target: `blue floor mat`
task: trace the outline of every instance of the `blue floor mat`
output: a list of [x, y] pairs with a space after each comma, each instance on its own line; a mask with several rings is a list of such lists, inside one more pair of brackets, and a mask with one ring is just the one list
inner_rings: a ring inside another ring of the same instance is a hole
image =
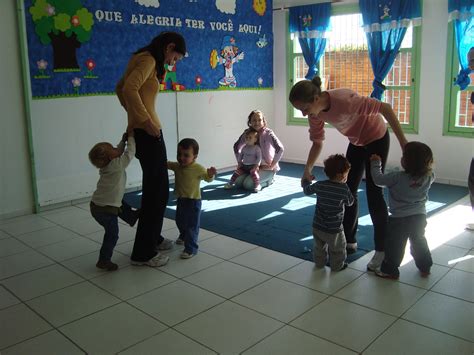
[[[273, 185], [257, 193], [253, 193], [238, 189], [226, 190], [222, 187], [229, 179], [232, 173], [219, 174], [212, 183], [202, 183], [202, 205], [201, 228], [303, 259], [312, 260], [312, 253], [313, 245], [311, 225], [315, 208], [315, 196], [305, 196], [300, 186], [300, 180], [304, 165], [287, 163], [281, 163], [281, 170], [275, 179]], [[358, 251], [354, 254], [348, 256], [348, 262], [354, 261], [374, 249], [372, 224], [368, 212], [365, 191], [365, 183], [361, 182], [359, 193], [359, 227], [357, 236], [358, 244]], [[469, 191], [464, 187], [434, 183], [431, 188], [427, 205], [428, 215], [438, 211], [466, 195]], [[125, 195], [125, 200], [134, 207], [140, 207], [140, 192], [132, 192]], [[176, 200], [171, 192], [167, 210], [164, 216], [175, 219]], [[322, 168], [315, 168], [316, 179], [326, 179]]]

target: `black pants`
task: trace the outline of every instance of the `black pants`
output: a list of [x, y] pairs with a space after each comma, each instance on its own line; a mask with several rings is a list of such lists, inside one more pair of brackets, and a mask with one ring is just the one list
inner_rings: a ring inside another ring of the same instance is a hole
[[358, 225], [359, 210], [358, 205], [358, 194], [357, 192], [365, 169], [366, 183], [366, 191], [368, 207], [374, 229], [374, 233], [375, 251], [384, 251], [384, 241], [388, 216], [387, 206], [384, 198], [382, 189], [374, 184], [370, 170], [370, 155], [375, 154], [380, 156], [382, 160], [382, 172], [384, 170], [389, 150], [390, 140], [388, 130], [384, 137], [365, 146], [356, 146], [350, 143], [347, 149], [346, 157], [352, 166], [348, 176], [347, 184], [355, 199], [354, 203], [351, 207], [346, 207], [343, 224], [347, 243], [357, 243], [356, 236]]
[[425, 237], [426, 215], [420, 214], [404, 217], [396, 218], [390, 217], [388, 223], [388, 232], [386, 240], [385, 257], [381, 267], [382, 272], [393, 275], [399, 275], [399, 267], [403, 259], [408, 238], [411, 246], [410, 250], [418, 269], [423, 272], [429, 272], [433, 263], [430, 251]]
[[142, 129], [134, 129], [136, 144], [136, 157], [139, 159], [143, 174], [142, 183], [142, 198], [140, 214], [131, 259], [135, 261], [146, 261], [157, 255], [157, 247], [163, 240], [161, 233], [164, 215], [169, 195], [169, 183], [167, 165], [167, 157], [165, 143], [162, 135], [158, 138], [149, 135]]

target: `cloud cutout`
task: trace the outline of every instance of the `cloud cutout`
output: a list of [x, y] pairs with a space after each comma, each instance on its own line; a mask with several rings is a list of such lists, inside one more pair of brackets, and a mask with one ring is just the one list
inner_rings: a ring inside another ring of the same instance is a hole
[[216, 0], [216, 6], [218, 10], [224, 13], [229, 14], [235, 14], [236, 10], [236, 0]]

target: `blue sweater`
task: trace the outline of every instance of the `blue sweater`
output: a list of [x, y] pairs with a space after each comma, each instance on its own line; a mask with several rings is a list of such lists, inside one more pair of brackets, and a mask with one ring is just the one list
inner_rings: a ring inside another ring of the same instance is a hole
[[371, 173], [375, 184], [379, 186], [386, 186], [389, 190], [389, 209], [392, 217], [405, 217], [420, 214], [426, 214], [426, 209], [425, 205], [428, 199], [428, 191], [434, 180], [433, 172], [426, 176], [418, 177], [413, 177], [403, 171], [391, 172], [384, 175], [381, 171], [381, 161], [371, 161]]

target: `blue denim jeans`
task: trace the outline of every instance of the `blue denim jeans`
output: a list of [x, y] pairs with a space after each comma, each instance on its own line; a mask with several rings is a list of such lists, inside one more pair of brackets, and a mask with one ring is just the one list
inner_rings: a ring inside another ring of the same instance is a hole
[[176, 224], [180, 233], [179, 238], [183, 240], [185, 248], [184, 251], [190, 254], [197, 254], [198, 248], [198, 244], [197, 244], [199, 232], [200, 224], [201, 207], [202, 203], [200, 199], [179, 198], [177, 199], [176, 220]]
[[110, 261], [113, 253], [114, 248], [118, 240], [119, 236], [118, 218], [120, 218], [129, 224], [133, 223], [136, 218], [130, 206], [124, 201], [122, 201], [122, 205], [118, 214], [100, 212], [94, 211], [90, 211], [93, 217], [102, 227], [103, 225], [105, 231], [102, 244], [100, 251], [99, 257], [99, 261]]

